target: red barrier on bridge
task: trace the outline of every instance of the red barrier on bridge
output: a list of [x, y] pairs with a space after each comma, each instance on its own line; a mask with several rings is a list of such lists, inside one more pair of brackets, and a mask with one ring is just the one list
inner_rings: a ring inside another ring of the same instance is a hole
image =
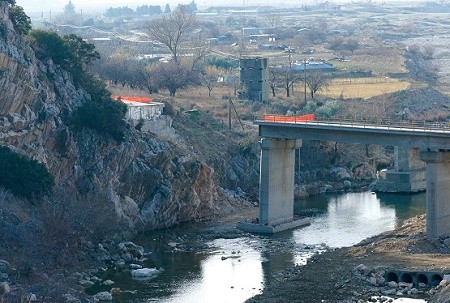
[[152, 102], [152, 98], [145, 97], [131, 96], [113, 96], [113, 99], [117, 100], [128, 101], [139, 102], [143, 103], [147, 103]]
[[263, 117], [263, 121], [268, 122], [292, 123], [298, 122], [302, 122], [311, 121], [315, 120], [315, 115], [313, 114], [305, 114], [307, 115], [291, 116], [271, 115], [264, 115]]

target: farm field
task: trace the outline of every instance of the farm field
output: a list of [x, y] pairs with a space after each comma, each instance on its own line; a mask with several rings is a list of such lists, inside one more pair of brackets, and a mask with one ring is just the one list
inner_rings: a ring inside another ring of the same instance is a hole
[[336, 79], [332, 81], [331, 85], [327, 87], [328, 88], [319, 94], [333, 98], [360, 98], [367, 99], [376, 96], [407, 89], [409, 85], [409, 82], [397, 79], [385, 78], [350, 78], [346, 79]]

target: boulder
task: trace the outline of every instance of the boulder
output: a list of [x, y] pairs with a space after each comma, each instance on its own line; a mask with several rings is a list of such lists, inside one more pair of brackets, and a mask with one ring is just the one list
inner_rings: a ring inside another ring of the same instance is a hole
[[385, 290], [384, 289], [381, 293], [386, 296], [395, 295], [397, 293], [396, 289], [392, 288], [391, 289]]
[[389, 281], [388, 283], [387, 281], [387, 286], [389, 286], [391, 288], [397, 288], [398, 285], [397, 282], [393, 281]]
[[143, 268], [141, 269], [132, 270], [131, 272], [132, 278], [138, 280], [147, 280], [152, 279], [159, 275], [162, 271], [161, 269], [151, 268]]
[[333, 178], [333, 181], [340, 182], [340, 181], [349, 180], [352, 178], [345, 168], [341, 167], [335, 167], [330, 170], [331, 177]]
[[355, 180], [373, 180], [377, 177], [375, 177], [375, 173], [372, 171], [367, 163], [362, 163], [364, 164], [360, 164], [353, 168], [353, 175]]
[[94, 300], [99, 301], [111, 301], [112, 299], [112, 294], [110, 292], [104, 291], [105, 292], [100, 292], [94, 295]]
[[115, 283], [115, 282], [109, 279], [104, 281], [103, 280], [102, 285], [104, 285], [109, 286]]
[[0, 296], [5, 295], [11, 292], [11, 290], [10, 286], [7, 282], [4, 282], [0, 283]]
[[10, 263], [4, 260], [0, 260], [0, 273], [2, 273], [11, 274], [12, 270]]

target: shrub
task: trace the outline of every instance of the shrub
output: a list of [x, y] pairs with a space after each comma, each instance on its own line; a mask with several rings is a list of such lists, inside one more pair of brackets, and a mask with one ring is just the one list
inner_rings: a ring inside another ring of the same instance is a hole
[[319, 106], [317, 102], [312, 101], [308, 101], [306, 105], [299, 111], [295, 114], [308, 114], [313, 113], [317, 115], [318, 117], [323, 118], [330, 118], [334, 116], [337, 112], [339, 110], [340, 106], [339, 102], [332, 100], [330, 101], [326, 101], [324, 105]]
[[214, 66], [218, 68], [219, 68], [228, 69], [226, 70], [234, 69], [239, 67], [239, 62], [236, 60], [227, 59], [216, 57], [208, 57], [207, 60], [208, 65]]
[[64, 41], [57, 33], [53, 31], [43, 30], [34, 30], [30, 32], [30, 41], [35, 50], [37, 56], [41, 59], [51, 59], [56, 64], [66, 69], [70, 68], [70, 62], [76, 59], [74, 55], [70, 50], [68, 45]]
[[94, 45], [85, 42], [82, 38], [72, 34], [61, 37], [55, 32], [50, 30], [34, 30], [30, 32], [31, 42], [39, 59], [49, 58], [56, 64], [60, 66], [71, 73], [75, 84], [79, 85], [85, 82], [83, 78], [87, 75], [84, 70], [84, 66], [100, 58], [99, 53], [95, 49]]
[[31, 19], [25, 13], [22, 7], [14, 5], [10, 7], [9, 11], [12, 23], [13, 23], [14, 27], [20, 34], [25, 35], [31, 30]]
[[54, 178], [48, 171], [44, 165], [32, 159], [30, 159], [13, 151], [9, 148], [5, 146], [0, 146], [0, 185], [10, 191], [15, 195], [29, 199], [34, 197], [39, 198], [49, 194], [52, 190], [54, 185]]
[[124, 139], [124, 135], [126, 127], [126, 124], [123, 118], [126, 112], [126, 105], [120, 102], [109, 99], [110, 100], [92, 101], [86, 102], [75, 111], [72, 118], [73, 125], [77, 131], [78, 131], [84, 128], [89, 128], [97, 131], [101, 133], [109, 134], [112, 138], [118, 142], [122, 142]]
[[98, 131], [98, 132], [111, 135], [113, 139], [119, 142], [123, 141], [126, 128], [126, 123], [124, 118], [127, 108], [124, 103], [112, 100], [109, 93], [106, 89], [104, 83], [99, 79], [89, 75], [85, 75], [83, 82], [83, 86], [92, 98], [76, 109], [71, 118], [71, 122], [76, 131], [79, 131], [84, 128], [89, 128]]

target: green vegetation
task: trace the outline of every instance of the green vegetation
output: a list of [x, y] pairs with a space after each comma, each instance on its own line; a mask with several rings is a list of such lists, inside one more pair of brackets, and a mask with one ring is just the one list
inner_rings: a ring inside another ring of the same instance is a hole
[[53, 31], [41, 30], [34, 30], [30, 32], [30, 41], [35, 50], [37, 56], [41, 59], [51, 59], [55, 64], [59, 65], [64, 68], [69, 69], [71, 61], [75, 59], [73, 54], [69, 48], [69, 47], [64, 41], [57, 33]]
[[0, 0], [0, 2], [6, 2], [12, 5], [15, 5], [16, 4], [15, 0]]
[[340, 105], [338, 101], [337, 101], [331, 100], [333, 101], [328, 101], [323, 104], [318, 104], [317, 102], [313, 101], [308, 101], [307, 103], [298, 114], [308, 114], [313, 113], [317, 116], [321, 118], [330, 118], [334, 116], [338, 111], [340, 107]]
[[[13, 4], [10, 8], [9, 10], [11, 19], [15, 29], [21, 34], [24, 35], [28, 34], [28, 33], [31, 29], [31, 22], [30, 18], [26, 15], [22, 7], [21, 6], [17, 6], [12, 3]], [[9, 3], [13, 2], [15, 1], [11, 1]]]
[[84, 75], [85, 75], [84, 66], [101, 57], [93, 45], [86, 42], [81, 38], [73, 34], [60, 37], [55, 31], [39, 30], [34, 30], [30, 32], [31, 43], [34, 48], [39, 59], [51, 59], [55, 63], [68, 71], [72, 74], [75, 84], [79, 85]]
[[38, 57], [42, 59], [48, 58], [71, 73], [75, 84], [84, 88], [91, 97], [90, 101], [86, 102], [76, 109], [70, 119], [71, 123], [75, 130], [79, 131], [84, 128], [90, 128], [102, 133], [111, 135], [118, 142], [123, 141], [126, 127], [126, 123], [123, 119], [126, 112], [126, 106], [122, 103], [113, 101], [105, 85], [101, 80], [86, 72], [84, 68], [87, 65], [100, 58], [99, 54], [95, 49], [94, 45], [85, 42], [82, 38], [72, 34], [61, 37], [54, 31], [35, 30], [30, 33], [31, 40], [36, 50]]
[[227, 69], [232, 69], [240, 67], [239, 66], [239, 64], [238, 60], [234, 60], [217, 57], [208, 57], [207, 60], [208, 65], [214, 66], [218, 68]]
[[44, 165], [36, 161], [13, 151], [9, 148], [5, 146], [0, 146], [0, 185], [10, 191], [15, 195], [28, 199], [33, 198], [40, 198], [51, 193], [54, 185], [54, 180], [52, 175], [48, 171]]
[[121, 102], [113, 101], [103, 82], [99, 79], [90, 75], [85, 77], [83, 86], [90, 95], [91, 97], [91, 101], [86, 102], [75, 110], [71, 118], [72, 125], [77, 132], [84, 128], [94, 129], [100, 133], [111, 135], [114, 140], [121, 143], [124, 139], [124, 135], [126, 128], [126, 124], [124, 118], [126, 111], [126, 105]]

